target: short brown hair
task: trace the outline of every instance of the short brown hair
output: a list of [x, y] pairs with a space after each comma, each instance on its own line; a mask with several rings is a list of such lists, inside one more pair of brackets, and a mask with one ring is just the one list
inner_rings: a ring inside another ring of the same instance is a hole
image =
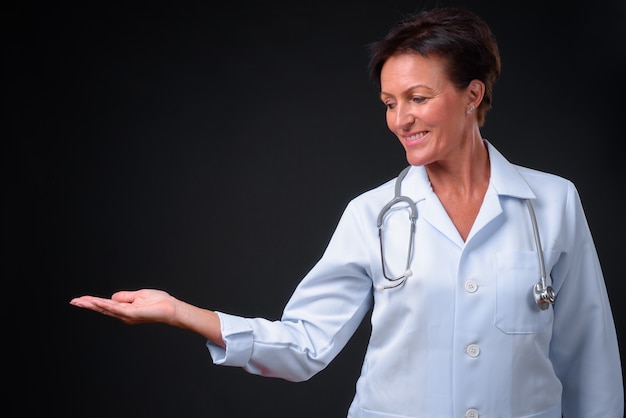
[[419, 12], [396, 23], [383, 39], [370, 44], [370, 60], [369, 65], [370, 77], [380, 87], [380, 76], [383, 65], [391, 56], [408, 53], [416, 53], [425, 57], [436, 56], [443, 58], [446, 63], [446, 71], [449, 78], [458, 89], [464, 89], [475, 78], [485, 83], [484, 97], [477, 111], [478, 122], [480, 126], [484, 124], [487, 112], [492, 106], [494, 84], [500, 76], [501, 66], [499, 50], [495, 37], [486, 22], [478, 15], [464, 8], [452, 7], [442, 7]]

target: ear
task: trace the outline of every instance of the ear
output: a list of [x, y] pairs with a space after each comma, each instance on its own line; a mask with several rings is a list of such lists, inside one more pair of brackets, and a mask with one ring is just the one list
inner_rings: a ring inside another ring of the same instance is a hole
[[485, 85], [481, 80], [474, 79], [468, 84], [467, 89], [467, 107], [473, 106], [474, 108], [478, 108], [484, 96], [485, 90]]

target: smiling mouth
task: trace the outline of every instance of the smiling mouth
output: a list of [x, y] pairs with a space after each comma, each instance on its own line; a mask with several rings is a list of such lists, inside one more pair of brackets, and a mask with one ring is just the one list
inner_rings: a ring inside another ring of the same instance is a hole
[[419, 140], [428, 134], [428, 131], [423, 131], [407, 136], [404, 137], [404, 138], [407, 143], [412, 142], [414, 142]]

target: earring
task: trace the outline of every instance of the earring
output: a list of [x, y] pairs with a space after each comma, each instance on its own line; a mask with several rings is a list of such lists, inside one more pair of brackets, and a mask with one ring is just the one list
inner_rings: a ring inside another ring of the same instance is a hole
[[474, 110], [474, 105], [471, 105], [471, 106], [466, 112], [467, 115], [471, 114]]

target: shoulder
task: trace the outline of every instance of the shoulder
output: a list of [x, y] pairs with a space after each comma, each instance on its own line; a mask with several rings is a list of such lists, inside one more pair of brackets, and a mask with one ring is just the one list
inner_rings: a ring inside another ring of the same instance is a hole
[[491, 166], [491, 182], [500, 195], [506, 195], [518, 198], [543, 198], [550, 197], [555, 198], [560, 195], [566, 196], [570, 193], [575, 190], [573, 183], [568, 179], [556, 174], [513, 163], [509, 161], [490, 143], [488, 143]]
[[568, 194], [577, 190], [574, 184], [571, 180], [556, 174], [527, 167], [518, 165], [514, 165], [518, 172], [524, 179], [535, 193], [547, 193], [551, 194], [560, 192]]

